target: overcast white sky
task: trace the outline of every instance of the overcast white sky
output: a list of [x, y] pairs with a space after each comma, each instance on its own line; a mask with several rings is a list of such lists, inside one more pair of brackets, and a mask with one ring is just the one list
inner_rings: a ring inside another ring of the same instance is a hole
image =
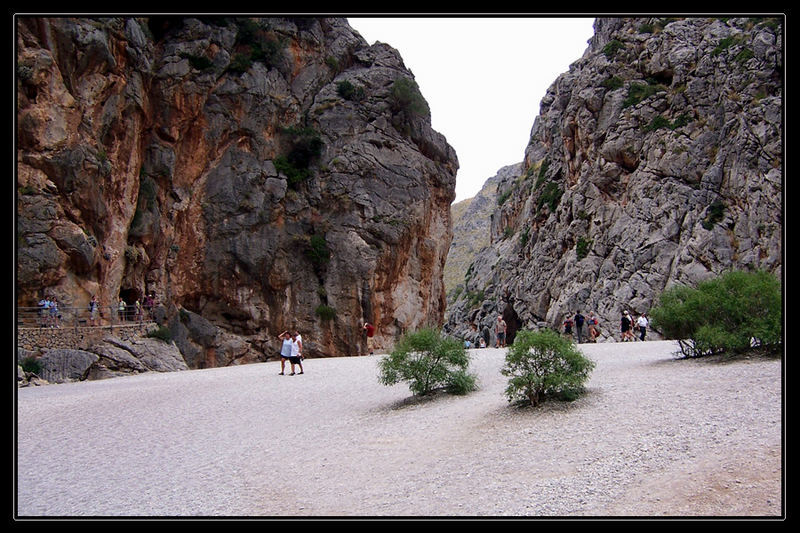
[[593, 18], [536, 16], [538, 17], [384, 17], [380, 18], [348, 17], [349, 24], [371, 45], [378, 41], [389, 44], [400, 52], [405, 65], [412, 73], [430, 107], [433, 129], [444, 135], [457, 154], [460, 166], [457, 177], [456, 202], [471, 197], [502, 167], [522, 161], [534, 120], [539, 112], [539, 104], [548, 87], [584, 53], [593, 34]]

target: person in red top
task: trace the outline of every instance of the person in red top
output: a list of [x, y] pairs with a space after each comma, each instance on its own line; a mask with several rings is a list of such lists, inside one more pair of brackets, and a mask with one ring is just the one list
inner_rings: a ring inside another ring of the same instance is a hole
[[372, 344], [371, 340], [374, 335], [375, 329], [373, 325], [369, 323], [365, 323], [363, 327], [367, 337], [367, 346], [369, 355], [373, 355], [373, 351]]

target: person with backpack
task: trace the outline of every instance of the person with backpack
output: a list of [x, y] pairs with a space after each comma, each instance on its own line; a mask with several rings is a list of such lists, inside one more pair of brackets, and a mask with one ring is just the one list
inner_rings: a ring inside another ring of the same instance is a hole
[[588, 322], [589, 333], [590, 337], [590, 342], [596, 342], [596, 339], [599, 334], [598, 321], [593, 312], [591, 312], [587, 322]]
[[631, 329], [632, 326], [632, 322], [629, 315], [626, 310], [622, 315], [620, 323], [621, 331], [621, 339], [623, 343], [629, 340], [635, 340], [635, 337], [633, 337]]
[[583, 328], [585, 317], [578, 310], [574, 318], [575, 327], [576, 329], [577, 341], [579, 344], [583, 342]]

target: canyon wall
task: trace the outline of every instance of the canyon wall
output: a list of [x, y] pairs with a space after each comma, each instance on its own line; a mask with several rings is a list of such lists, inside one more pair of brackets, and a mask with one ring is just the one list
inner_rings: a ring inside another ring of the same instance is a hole
[[496, 183], [497, 204], [490, 218], [490, 244], [473, 259], [457, 300], [448, 308], [447, 332], [467, 336], [471, 324], [491, 327], [501, 314], [512, 328], [561, 327], [566, 315], [594, 312], [600, 317], [604, 339], [618, 339], [621, 312], [647, 313], [663, 290], [674, 284], [692, 285], [730, 269], [764, 269], [781, 278], [783, 247], [783, 18], [598, 18], [587, 50], [549, 88], [533, 124], [521, 171]]
[[452, 232], [449, 210], [453, 197], [458, 159], [444, 137], [431, 129], [428, 106], [397, 51], [380, 42], [371, 46], [342, 19], [328, 18], [156, 17], [68, 18], [19, 17], [17, 22], [17, 306], [33, 306], [45, 294], [56, 296], [62, 306], [83, 308], [94, 294], [107, 307], [122, 298], [130, 304], [153, 292], [159, 303], [155, 316], [169, 331], [192, 369], [263, 360], [278, 352], [277, 334], [291, 327], [302, 331], [308, 356], [364, 354], [363, 321], [375, 323], [377, 344], [389, 345], [400, 333], [428, 324], [441, 325], [446, 307], [442, 273]]

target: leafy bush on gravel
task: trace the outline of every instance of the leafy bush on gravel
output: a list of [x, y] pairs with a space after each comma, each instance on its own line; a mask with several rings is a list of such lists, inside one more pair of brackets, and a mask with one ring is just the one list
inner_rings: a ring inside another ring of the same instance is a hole
[[739, 354], [754, 348], [777, 352], [782, 348], [782, 316], [781, 289], [779, 280], [770, 273], [762, 271], [749, 272], [731, 271], [719, 277], [699, 283], [696, 287], [675, 286], [661, 293], [658, 306], [651, 311], [652, 327], [668, 338], [678, 340], [682, 354], [688, 358], [722, 353]]
[[382, 384], [391, 385], [406, 381], [413, 395], [426, 395], [442, 388], [453, 394], [465, 394], [475, 389], [476, 377], [468, 372], [469, 356], [462, 343], [454, 339], [443, 337], [438, 331], [427, 328], [403, 336], [396, 345], [393, 351], [379, 362], [379, 377]]
[[584, 356], [577, 348], [574, 343], [551, 330], [540, 331], [521, 331], [517, 333], [513, 345], [508, 349], [502, 374], [510, 378], [505, 392], [509, 401], [526, 401], [535, 406], [548, 397], [574, 401], [584, 390], [584, 385], [595, 363]]

